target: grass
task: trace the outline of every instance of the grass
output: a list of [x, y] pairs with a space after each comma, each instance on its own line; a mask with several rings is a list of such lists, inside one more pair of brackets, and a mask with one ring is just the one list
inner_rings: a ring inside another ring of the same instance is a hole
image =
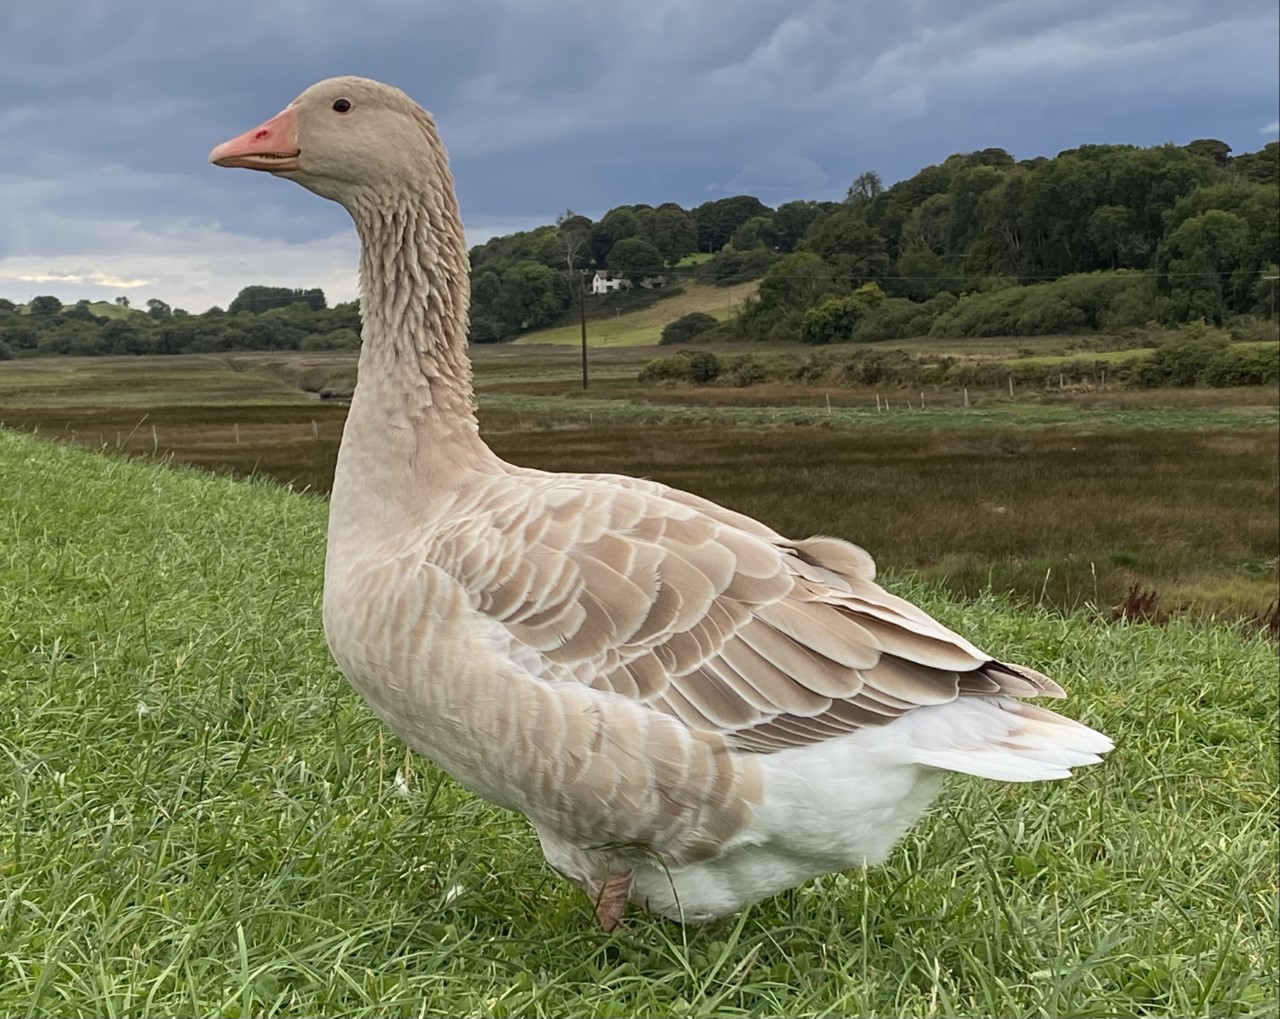
[[[605, 347], [655, 346], [659, 343], [662, 328], [685, 314], [703, 312], [721, 320], [725, 319], [759, 288], [758, 280], [729, 287], [718, 287], [690, 282], [682, 284], [684, 293], [611, 318], [599, 318], [588, 322], [588, 345]], [[554, 345], [581, 344], [581, 327], [577, 322], [568, 325], [526, 333], [514, 342], [519, 345]]]
[[[636, 915], [624, 932], [605, 937], [592, 928], [586, 899], [548, 872], [526, 823], [472, 798], [390, 737], [335, 671], [318, 628], [325, 505], [279, 487], [110, 458], [0, 430], [0, 718], [0, 1015], [970, 1016], [1276, 1016], [1276, 664], [1274, 646], [1233, 628], [1098, 623], [981, 596], [963, 605], [900, 575], [889, 584], [983, 644], [1056, 675], [1072, 693], [1066, 710], [1114, 736], [1118, 750], [1071, 782], [1015, 787], [955, 777], [934, 813], [874, 872], [833, 875], [706, 927], [685, 929]], [[819, 499], [807, 481], [795, 488], [799, 501]]]

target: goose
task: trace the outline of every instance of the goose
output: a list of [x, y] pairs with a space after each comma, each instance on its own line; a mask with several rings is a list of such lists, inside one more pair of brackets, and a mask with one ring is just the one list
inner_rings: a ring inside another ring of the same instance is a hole
[[826, 873], [879, 864], [934, 800], [948, 772], [1013, 783], [1062, 778], [1113, 748], [1106, 735], [1026, 699], [1065, 696], [1061, 686], [1032, 668], [1001, 662], [876, 582], [875, 562], [863, 548], [829, 535], [790, 540], [759, 521], [695, 495], [646, 479], [605, 474], [547, 472], [506, 463], [487, 446], [478, 427], [467, 347], [469, 261], [451, 171], [432, 117], [401, 90], [366, 78], [336, 76], [309, 87], [271, 120], [211, 150], [212, 164], [274, 173], [346, 207], [359, 235], [362, 345], [330, 498], [322, 612], [325, 640], [338, 667], [384, 724], [473, 793], [529, 820], [549, 866], [588, 893], [603, 930], [617, 928], [627, 905], [681, 922], [708, 922]]

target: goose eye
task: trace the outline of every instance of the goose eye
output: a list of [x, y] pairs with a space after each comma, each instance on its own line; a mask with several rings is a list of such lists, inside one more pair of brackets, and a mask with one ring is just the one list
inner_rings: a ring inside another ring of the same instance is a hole
[[345, 113], [349, 111], [352, 105], [348, 99], [344, 98], [339, 98], [333, 102], [332, 109], [336, 112], [341, 113]]

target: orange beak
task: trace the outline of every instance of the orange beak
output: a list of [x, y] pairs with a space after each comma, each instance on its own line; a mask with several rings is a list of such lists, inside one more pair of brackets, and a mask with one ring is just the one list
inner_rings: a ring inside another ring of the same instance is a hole
[[271, 171], [298, 170], [300, 150], [296, 143], [296, 115], [294, 106], [290, 106], [258, 127], [215, 147], [209, 155], [210, 162], [222, 167], [235, 167]]

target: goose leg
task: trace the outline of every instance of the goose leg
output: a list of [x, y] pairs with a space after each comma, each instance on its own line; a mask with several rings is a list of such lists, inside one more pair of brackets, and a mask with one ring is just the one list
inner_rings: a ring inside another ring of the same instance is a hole
[[630, 873], [610, 874], [599, 889], [595, 896], [595, 910], [598, 921], [605, 932], [612, 932], [620, 926], [625, 908], [630, 893], [632, 877]]

